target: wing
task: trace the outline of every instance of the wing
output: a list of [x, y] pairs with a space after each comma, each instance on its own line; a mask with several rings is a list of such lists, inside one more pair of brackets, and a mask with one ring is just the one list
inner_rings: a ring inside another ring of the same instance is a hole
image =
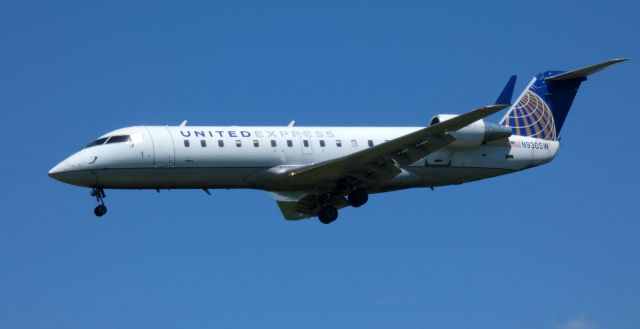
[[407, 166], [441, 148], [449, 144], [455, 140], [448, 132], [460, 129], [476, 121], [493, 114], [508, 106], [507, 104], [495, 104], [474, 110], [453, 118], [416, 131], [370, 148], [342, 157], [310, 165], [282, 170], [277, 173], [280, 177], [280, 182], [286, 186], [307, 186], [312, 185], [319, 186], [326, 182], [334, 182], [345, 177], [351, 177], [373, 185], [382, 183], [398, 175], [401, 171], [400, 167]]
[[329, 203], [339, 209], [348, 205], [343, 193], [332, 191], [340, 179], [347, 178], [374, 188], [394, 177], [401, 172], [400, 167], [406, 166], [449, 144], [455, 140], [448, 132], [457, 130], [494, 113], [508, 106], [503, 104], [498, 104], [477, 109], [467, 113], [361, 151], [339, 158], [306, 166], [291, 168], [287, 167], [271, 173], [277, 176], [277, 181], [280, 186], [298, 186], [315, 187], [311, 190], [294, 192], [268, 192], [276, 201], [284, 218], [288, 220], [297, 220], [316, 216], [322, 203]]

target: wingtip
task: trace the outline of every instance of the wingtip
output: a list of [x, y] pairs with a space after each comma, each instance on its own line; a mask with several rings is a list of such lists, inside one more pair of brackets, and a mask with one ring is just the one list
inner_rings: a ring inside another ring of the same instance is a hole
[[617, 58], [610, 61], [618, 63], [630, 60], [630, 58]]
[[613, 59], [603, 63], [604, 65], [606, 62], [606, 66], [609, 66], [624, 62], [630, 60], [630, 58], [617, 58]]

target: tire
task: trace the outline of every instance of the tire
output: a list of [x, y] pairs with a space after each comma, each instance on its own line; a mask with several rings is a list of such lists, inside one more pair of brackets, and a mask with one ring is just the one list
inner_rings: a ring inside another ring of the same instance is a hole
[[94, 213], [97, 217], [101, 217], [104, 216], [107, 212], [107, 207], [104, 205], [99, 205], [94, 209]]
[[338, 216], [338, 211], [335, 207], [331, 206], [326, 206], [319, 211], [318, 216], [320, 222], [324, 224], [329, 224], [336, 220]]
[[361, 206], [365, 204], [368, 200], [368, 194], [366, 190], [361, 189], [357, 189], [348, 194], [347, 199], [349, 205], [356, 208]]

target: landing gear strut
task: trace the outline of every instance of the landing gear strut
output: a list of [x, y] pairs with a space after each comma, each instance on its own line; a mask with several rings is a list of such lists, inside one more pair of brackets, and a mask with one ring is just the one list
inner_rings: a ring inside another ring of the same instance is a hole
[[107, 213], [107, 208], [104, 204], [104, 199], [106, 195], [103, 188], [93, 188], [91, 192], [91, 196], [95, 197], [97, 201], [97, 202], [101, 203], [99, 205], [95, 207], [94, 212], [95, 216], [101, 217]]
[[329, 224], [336, 220], [338, 216], [338, 210], [333, 206], [329, 205], [324, 207], [319, 211], [318, 216], [319, 219], [321, 223], [325, 224]]
[[350, 206], [355, 207], [359, 207], [365, 204], [368, 200], [368, 193], [366, 190], [362, 189], [356, 189], [347, 195], [347, 200]]

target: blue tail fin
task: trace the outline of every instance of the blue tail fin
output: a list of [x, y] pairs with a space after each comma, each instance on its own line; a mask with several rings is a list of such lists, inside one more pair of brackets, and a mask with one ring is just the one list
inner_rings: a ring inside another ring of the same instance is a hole
[[612, 65], [627, 60], [625, 59], [616, 59], [569, 72], [555, 71], [549, 71], [537, 74], [502, 120], [501, 124], [512, 128], [512, 134], [556, 141], [581, 83], [586, 80], [588, 75], [592, 74]]

